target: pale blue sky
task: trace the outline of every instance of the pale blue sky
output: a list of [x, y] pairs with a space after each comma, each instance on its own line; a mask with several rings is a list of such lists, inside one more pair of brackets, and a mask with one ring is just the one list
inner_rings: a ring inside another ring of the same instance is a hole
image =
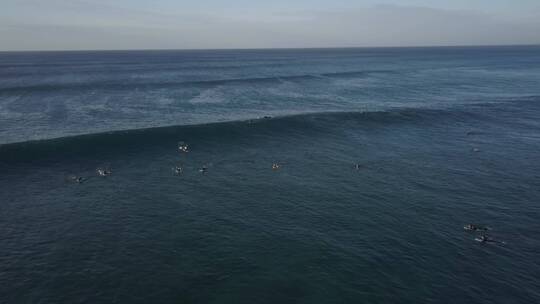
[[236, 0], [199, 0], [195, 1], [157, 0], [151, 1], [129, 0], [0, 0], [0, 50], [111, 49], [261, 48], [284, 47], [399, 46], [436, 45], [536, 44], [540, 44], [540, 0], [358, 0], [287, 0], [260, 1]]

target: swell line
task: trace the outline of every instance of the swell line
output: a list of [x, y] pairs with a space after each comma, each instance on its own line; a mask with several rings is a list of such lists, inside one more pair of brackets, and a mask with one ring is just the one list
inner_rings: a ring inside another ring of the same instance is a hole
[[[93, 133], [4, 144], [0, 145], [0, 164], [18, 161], [27, 161], [50, 156], [64, 155], [105, 153], [111, 150], [136, 152], [149, 147], [174, 146], [178, 141], [187, 139], [191, 141], [204, 140], [221, 140], [232, 136], [245, 137], [257, 134], [265, 134], [273, 136], [293, 136], [290, 134], [300, 134], [304, 136], [317, 136], [324, 133], [340, 132], [349, 127], [374, 128], [388, 127], [392, 125], [409, 124], [420, 124], [424, 127], [458, 121], [477, 121], [499, 123], [507, 111], [526, 108], [532, 111], [540, 111], [540, 96], [530, 95], [483, 103], [465, 104], [442, 108], [395, 108], [373, 111], [335, 111], [313, 112], [244, 120], [234, 120], [223, 122], [210, 122], [187, 125], [174, 125]], [[510, 121], [515, 121], [512, 116]]]
[[316, 136], [323, 133], [332, 133], [347, 123], [358, 124], [368, 127], [377, 127], [403, 123], [425, 123], [429, 120], [436, 124], [444, 119], [455, 117], [462, 117], [465, 112], [460, 110], [424, 109], [407, 108], [383, 111], [365, 112], [352, 111], [346, 112], [323, 112], [298, 114], [268, 118], [207, 123], [190, 125], [178, 125], [85, 134], [63, 137], [4, 144], [0, 146], [0, 163], [11, 163], [19, 161], [32, 161], [46, 157], [55, 157], [93, 154], [98, 155], [112, 151], [129, 151], [134, 152], [165, 145], [173, 147], [178, 141], [187, 139], [191, 142], [206, 139], [224, 140], [222, 139], [235, 136], [246, 137], [256, 134], [266, 134], [274, 136], [281, 136], [289, 134], [303, 134], [303, 136]]
[[76, 89], [91, 89], [101, 88], [106, 89], [123, 88], [127, 89], [132, 88], [147, 89], [169, 87], [183, 87], [187, 86], [206, 87], [210, 87], [222, 85], [230, 85], [280, 83], [284, 81], [313, 80], [324, 78], [345, 78], [366, 76], [370, 74], [381, 73], [394, 73], [397, 71], [383, 70], [372, 70], [370, 71], [355, 71], [299, 75], [279, 76], [264, 77], [244, 78], [220, 79], [210, 80], [184, 81], [168, 81], [152, 83], [124, 83], [107, 81], [84, 83], [45, 84], [38, 85], [18, 86], [5, 87], [0, 89], [0, 93], [19, 93], [33, 91], [49, 91], [65, 89], [75, 90]]

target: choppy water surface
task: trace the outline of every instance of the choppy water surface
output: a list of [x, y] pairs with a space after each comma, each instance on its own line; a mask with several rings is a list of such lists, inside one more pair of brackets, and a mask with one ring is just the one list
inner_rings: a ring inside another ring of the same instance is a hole
[[[497, 47], [489, 48], [351, 49], [304, 50], [0, 53], [0, 303], [388, 303], [534, 303], [540, 301], [540, 236], [540, 48], [536, 47]], [[487, 235], [501, 243], [484, 244], [474, 240], [480, 234], [463, 231], [467, 222], [490, 226]], [[111, 168], [112, 176], [98, 177], [95, 168]], [[188, 154], [177, 151], [180, 140], [190, 145]], [[184, 169], [179, 176], [171, 169], [177, 165]], [[84, 177], [84, 183], [74, 183], [72, 176]]]

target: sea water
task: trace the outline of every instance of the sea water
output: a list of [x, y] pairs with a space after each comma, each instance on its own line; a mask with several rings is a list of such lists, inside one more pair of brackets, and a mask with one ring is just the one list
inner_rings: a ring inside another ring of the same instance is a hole
[[[353, 49], [70, 52], [0, 53], [0, 303], [537, 303], [540, 296], [540, 47], [454, 47], [450, 48], [379, 48]], [[481, 243], [474, 240], [480, 233], [464, 231], [463, 226], [470, 223], [491, 227], [487, 235], [498, 242]], [[109, 168], [113, 174], [103, 177], [96, 173], [96, 168]], [[187, 144], [189, 152], [178, 151], [179, 141]]]

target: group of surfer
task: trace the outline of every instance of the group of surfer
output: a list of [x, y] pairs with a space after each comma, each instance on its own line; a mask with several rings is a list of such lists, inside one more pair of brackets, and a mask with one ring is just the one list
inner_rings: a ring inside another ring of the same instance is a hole
[[[109, 176], [112, 175], [112, 171], [110, 169], [106, 168], [97, 168], [96, 171], [97, 175], [103, 177]], [[69, 179], [74, 182], [80, 184], [86, 181], [89, 177], [75, 176], [71, 176]]]
[[[489, 227], [475, 224], [468, 224], [464, 226], [464, 230], [475, 232], [479, 232], [482, 234], [474, 239], [477, 241], [483, 243], [499, 243], [504, 244], [504, 242], [498, 241], [486, 235], [486, 232], [491, 229]], [[97, 168], [96, 171], [98, 176], [104, 177], [112, 175], [112, 171], [107, 168]], [[183, 142], [179, 142], [178, 147], [178, 151], [182, 153], [189, 153], [189, 145]], [[87, 178], [80, 176], [72, 176], [70, 179], [75, 182], [81, 184], [89, 178]], [[183, 166], [177, 165], [173, 168], [173, 172], [177, 175], [183, 174]], [[208, 172], [208, 165], [203, 165], [198, 171], [204, 174]], [[272, 170], [277, 170], [281, 168], [281, 165], [278, 163], [272, 163]], [[362, 167], [362, 165], [357, 163], [354, 167], [356, 170], [360, 170]]]
[[[178, 143], [178, 151], [181, 153], [187, 153], [191, 150], [189, 150], [189, 145], [186, 143], [182, 141]], [[176, 165], [176, 166], [172, 168], [175, 175], [181, 175], [183, 172], [184, 171], [182, 166], [180, 165]], [[198, 171], [204, 174], [207, 173], [208, 169], [208, 166], [206, 165], [201, 166]]]
[[[178, 143], [178, 151], [181, 153], [189, 153], [189, 145], [182, 141]], [[110, 169], [102, 168], [98, 168], [96, 171], [98, 175], [103, 177], [111, 175], [112, 171]], [[183, 174], [184, 170], [181, 165], [177, 165], [172, 168], [172, 170], [175, 175], [179, 175]], [[78, 183], [82, 183], [88, 179], [83, 177], [77, 176], [72, 176], [71, 178], [74, 182]], [[197, 170], [204, 174], [208, 172], [208, 165], [204, 165]], [[271, 167], [273, 171], [281, 169], [281, 164], [277, 163], [273, 163]], [[359, 170], [363, 167], [359, 164], [355, 164], [354, 169]]]
[[[181, 153], [187, 153], [191, 150], [189, 150], [189, 145], [182, 141], [178, 143], [178, 151]], [[172, 168], [174, 174], [177, 175], [181, 175], [184, 171], [182, 166], [181, 165], [177, 165]], [[208, 171], [208, 165], [204, 165], [197, 170], [203, 174], [206, 174]], [[278, 163], [273, 163], [272, 166], [272, 170], [277, 170], [281, 168], [281, 165]]]
[[468, 224], [464, 226], [464, 230], [475, 232], [480, 232], [481, 234], [480, 236], [475, 238], [476, 241], [483, 243], [497, 243], [504, 244], [504, 242], [496, 240], [486, 235], [486, 232], [491, 229], [490, 228], [486, 226], [479, 225], [473, 224]]

